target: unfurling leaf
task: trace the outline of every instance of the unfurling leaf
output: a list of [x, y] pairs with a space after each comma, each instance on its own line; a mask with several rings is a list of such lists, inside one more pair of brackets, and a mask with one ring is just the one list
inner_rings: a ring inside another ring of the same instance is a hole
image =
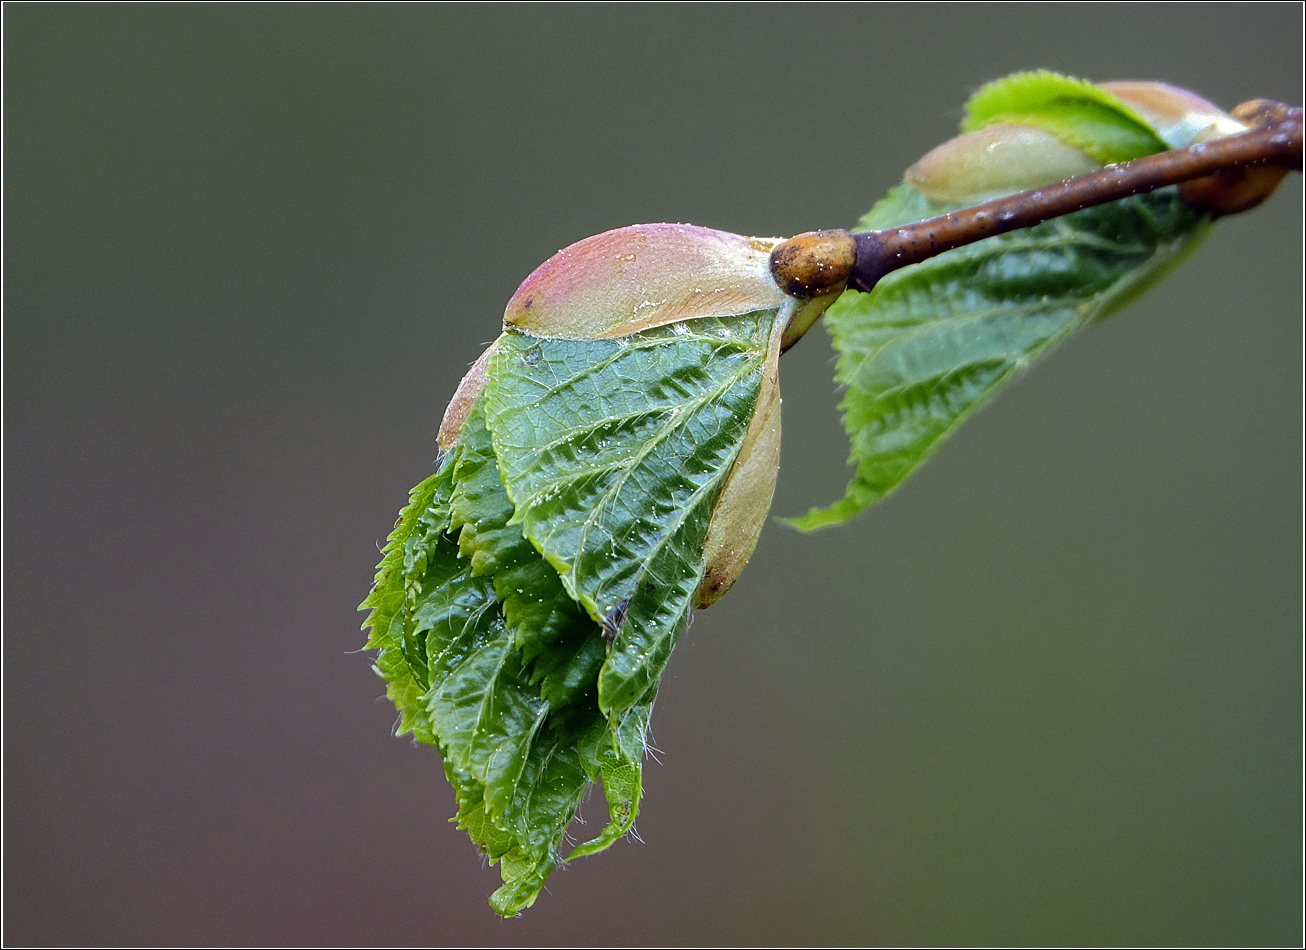
[[603, 628], [612, 644], [598, 682], [600, 706], [608, 716], [620, 717], [656, 684], [702, 579], [704, 542], [710, 518], [743, 442], [756, 405], [772, 338], [783, 330], [783, 310], [772, 309], [732, 318], [699, 318], [616, 340], [558, 341], [508, 333], [501, 340], [484, 399], [500, 467], [523, 533], [560, 575], [568, 591]]
[[1127, 103], [1100, 86], [1044, 70], [1014, 74], [983, 86], [968, 101], [961, 128], [966, 134], [1000, 122], [1043, 129], [1062, 141], [1081, 149], [1101, 164], [1118, 163], [1164, 150], [1167, 146], [1150, 124]]
[[831, 300], [799, 301], [777, 290], [765, 251], [775, 243], [686, 226], [650, 225], [613, 231], [565, 250], [535, 272], [509, 304], [504, 333], [469, 370], [445, 414], [438, 442], [447, 453], [438, 472], [418, 487], [392, 535], [368, 607], [377, 667], [401, 713], [399, 729], [439, 748], [459, 802], [457, 822], [501, 870], [505, 881], [490, 903], [507, 916], [529, 906], [559, 860], [568, 825], [589, 782], [602, 782], [609, 824], [566, 858], [600, 852], [631, 829], [638, 812], [646, 731], [660, 675], [691, 610], [715, 602], [734, 581], [756, 543], [776, 479], [780, 428], [777, 365], [784, 331], [796, 314], [819, 312]]
[[[847, 389], [840, 406], [855, 473], [842, 500], [789, 522], [804, 531], [842, 523], [894, 490], [969, 415], [1030, 364], [1077, 329], [1126, 305], [1183, 259], [1207, 234], [1210, 219], [1172, 187], [1089, 209], [965, 246], [886, 275], [869, 294], [844, 294], [825, 320], [839, 356], [835, 379]], [[1188, 136], [1231, 134], [1245, 126], [1193, 94], [1145, 83], [1091, 85], [1047, 72], [1020, 74], [985, 86], [970, 101], [962, 135], [925, 156], [858, 224], [858, 230], [894, 228], [966, 207], [992, 197], [1042, 185], [1088, 171], [1101, 162], [1123, 160], [1164, 149]]]

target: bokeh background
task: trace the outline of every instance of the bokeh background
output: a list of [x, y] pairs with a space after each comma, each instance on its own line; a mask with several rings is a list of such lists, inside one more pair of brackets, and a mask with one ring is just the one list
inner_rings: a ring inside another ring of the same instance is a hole
[[[394, 716], [360, 646], [358, 604], [406, 491], [430, 471], [441, 409], [519, 282], [559, 246], [636, 221], [684, 221], [755, 235], [849, 225], [922, 153], [951, 134], [972, 89], [1014, 69], [1046, 67], [1093, 79], [1158, 78], [1193, 88], [1227, 107], [1257, 95], [1302, 102], [1299, 4], [1188, 5], [618, 6], [6, 5], [4, 20], [4, 939], [13, 944], [1300, 944], [1302, 825], [1302, 184], [1294, 175], [1266, 207], [1225, 223], [1179, 274], [1114, 319], [1072, 340], [971, 421], [893, 498], [848, 527], [807, 537], [772, 524], [739, 586], [684, 634], [659, 697], [639, 837], [561, 871], [522, 919], [499, 921], [484, 903], [499, 878], [446, 819], [455, 809], [435, 752], [389, 736]], [[828, 342], [818, 330], [783, 361], [785, 447], [774, 513], [796, 514], [839, 495], [846, 475]]]

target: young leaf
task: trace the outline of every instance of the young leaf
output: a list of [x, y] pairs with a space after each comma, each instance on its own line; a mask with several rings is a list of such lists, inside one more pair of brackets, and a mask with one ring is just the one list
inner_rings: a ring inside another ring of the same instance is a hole
[[[623, 756], [595, 702], [595, 681], [604, 643], [599, 629], [566, 595], [556, 574], [524, 541], [519, 528], [505, 526], [513, 511], [498, 477], [480, 407], [471, 412], [458, 446], [437, 473], [416, 489], [387, 546], [375, 589], [363, 606], [372, 608], [370, 646], [380, 650], [376, 665], [401, 713], [400, 729], [438, 747], [459, 802], [458, 823], [493, 861], [500, 861], [505, 884], [490, 900], [497, 911], [510, 916], [529, 906], [559, 859], [558, 848], [586, 786], [607, 773], [611, 808], [619, 819], [594, 852], [628, 831], [637, 809], [639, 757]], [[499, 603], [494, 585], [504, 577], [511, 583], [530, 583], [535, 601], [525, 606], [515, 594]], [[535, 639], [533, 661], [520, 647], [519, 630], [528, 630]]]
[[[523, 536], [519, 526], [509, 523], [515, 511], [505, 491], [479, 402], [464, 425], [450, 506], [450, 530], [459, 530], [459, 554], [470, 559], [473, 574], [491, 577], [507, 625], [525, 661], [536, 660], [537, 679], [586, 680], [581, 672], [570, 676], [556, 667], [562, 656], [588, 656], [586, 646], [601, 641], [600, 630], [567, 594], [557, 574]], [[574, 690], [562, 695], [547, 688], [541, 695], [556, 707], [564, 706]]]
[[[789, 522], [804, 531], [842, 523], [891, 492], [969, 415], [1006, 383], [1073, 331], [1122, 307], [1194, 249], [1206, 232], [1208, 219], [1185, 205], [1172, 188], [1091, 209], [964, 247], [886, 276], [870, 294], [847, 295], [827, 314], [827, 326], [839, 355], [835, 379], [848, 388], [840, 405], [856, 472], [842, 500]], [[899, 185], [858, 224], [860, 228], [884, 228], [922, 220], [954, 209], [929, 202], [909, 185]]]
[[[774, 373], [781, 335], [796, 303], [739, 316], [690, 320], [610, 340], [544, 340], [509, 331], [478, 365], [475, 389], [460, 406], [455, 445], [437, 474], [416, 488], [387, 546], [374, 593], [366, 600], [379, 669], [403, 717], [400, 728], [439, 748], [460, 805], [456, 821], [502, 871], [504, 884], [490, 899], [495, 910], [510, 916], [531, 904], [559, 859], [559, 847], [588, 782], [602, 781], [610, 822], [595, 838], [575, 848], [568, 859], [600, 852], [631, 829], [639, 809], [645, 737], [659, 677], [703, 576], [705, 534], [746, 439], [768, 448], [779, 435]], [[758, 510], [757, 495], [770, 490], [764, 465], [751, 465], [744, 511]], [[770, 382], [763, 427], [751, 426], [764, 379]]]
[[1043, 70], [1013, 74], [985, 85], [973, 95], [966, 105], [966, 117], [961, 124], [962, 132], [973, 132], [995, 123], [1029, 126], [1045, 130], [1064, 142], [1081, 149], [1102, 164], [1117, 163], [1165, 150], [1167, 146], [1139, 113], [1109, 92], [1091, 83]]
[[773, 337], [782, 332], [792, 306], [727, 318], [690, 320], [614, 340], [548, 340], [511, 332], [501, 337], [483, 399], [501, 471], [523, 532], [559, 572], [568, 591], [606, 631], [612, 642], [599, 677], [599, 706], [616, 723], [655, 686], [702, 579], [704, 539], [717, 500], [742, 444], [755, 408]]
[[395, 735], [411, 733], [421, 741], [434, 744], [435, 738], [422, 698], [429, 685], [424, 643], [417, 647], [415, 610], [427, 572], [427, 558], [433, 555], [442, 563], [450, 563], [452, 551], [440, 550], [440, 541], [447, 524], [449, 499], [452, 492], [452, 469], [447, 465], [413, 489], [409, 504], [403, 509], [384, 550], [371, 593], [358, 608], [370, 611], [363, 628], [371, 630], [365, 648], [379, 650], [373, 668], [387, 682], [387, 696], [395, 705], [400, 717]]
[[[855, 473], [843, 499], [788, 522], [805, 531], [842, 523], [894, 490], [969, 415], [1006, 383], [1073, 331], [1126, 305], [1190, 253], [1209, 230], [1209, 217], [1186, 205], [1173, 187], [1082, 211], [963, 247], [886, 275], [869, 294], [845, 294], [827, 314], [827, 326], [839, 355], [835, 379], [847, 388], [840, 406]], [[1092, 152], [1095, 138], [1108, 152], [1132, 157], [1139, 146], [1160, 152], [1166, 145], [1151, 132], [1134, 134], [1142, 121], [1126, 104], [1096, 87], [1049, 73], [1026, 73], [985, 86], [972, 100], [964, 128], [979, 128], [992, 121], [1025, 123], [1068, 136], [1077, 147]], [[858, 230], [886, 229], [948, 213], [973, 202], [940, 202], [926, 197], [913, 183], [898, 185], [859, 222]], [[975, 181], [974, 167], [957, 160], [962, 175]], [[936, 161], [929, 173], [943, 180], [947, 170]]]
[[610, 820], [595, 838], [574, 848], [568, 859], [600, 852], [630, 830], [638, 813], [646, 732], [661, 672], [692, 607], [707, 605], [726, 591], [752, 551], [773, 491], [779, 440], [778, 360], [783, 333], [796, 313], [811, 322], [837, 294], [838, 287], [810, 301], [787, 297], [771, 277], [768, 253], [777, 241], [664, 223], [619, 229], [566, 248], [536, 270], [508, 304], [504, 334], [482, 354], [459, 386], [441, 424], [439, 444], [448, 454], [438, 473], [416, 489], [388, 544], [369, 607], [378, 667], [402, 716], [400, 728], [439, 748], [459, 803], [457, 822], [503, 872], [504, 884], [490, 900], [499, 913], [513, 914], [530, 905], [559, 859], [558, 848], [588, 782], [602, 781]]

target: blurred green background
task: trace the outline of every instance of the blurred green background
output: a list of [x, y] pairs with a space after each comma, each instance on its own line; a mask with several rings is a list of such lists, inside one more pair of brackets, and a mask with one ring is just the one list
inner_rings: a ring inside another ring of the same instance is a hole
[[[515, 285], [560, 246], [634, 222], [680, 221], [764, 236], [851, 224], [922, 153], [952, 134], [970, 90], [1011, 70], [1046, 67], [1093, 79], [1158, 78], [1192, 88], [1226, 107], [1259, 95], [1302, 103], [1299, 4], [924, 6], [125, 6], [19, 4], [4, 13], [5, 941], [20, 944], [1297, 944], [1301, 935], [1302, 601], [1302, 184], [1295, 175], [1263, 209], [1226, 222], [1177, 276], [1112, 320], [1073, 340], [968, 423], [897, 496], [848, 527], [806, 537], [772, 524], [736, 590], [684, 634], [659, 697], [639, 838], [559, 872], [523, 919], [498, 921], [484, 903], [499, 878], [446, 819], [455, 809], [436, 752], [389, 736], [394, 717], [360, 647], [358, 604], [407, 489], [430, 472], [438, 417], [465, 367], [491, 338]], [[847, 473], [828, 343], [818, 330], [783, 361], [785, 449], [774, 514], [798, 514], [838, 496]]]

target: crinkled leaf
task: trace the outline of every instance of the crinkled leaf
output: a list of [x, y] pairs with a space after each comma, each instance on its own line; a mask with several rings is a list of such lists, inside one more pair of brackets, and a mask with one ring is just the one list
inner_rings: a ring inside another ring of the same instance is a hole
[[[961, 248], [885, 276], [870, 294], [846, 294], [826, 315], [827, 326], [839, 355], [835, 379], [848, 388], [840, 407], [851, 444], [850, 462], [857, 470], [842, 500], [789, 522], [804, 531], [841, 523], [891, 492], [970, 414], [1013, 377], [1074, 330], [1125, 305], [1189, 253], [1207, 230], [1209, 219], [1186, 206], [1172, 188], [1093, 208]], [[932, 203], [909, 185], [899, 185], [858, 224], [859, 229], [882, 229], [929, 218], [956, 208]]]
[[601, 775], [605, 797], [609, 808], [609, 823], [598, 836], [575, 847], [569, 855], [568, 860], [601, 852], [632, 829], [642, 793], [642, 762], [646, 746], [646, 736], [656, 690], [654, 686], [625, 714], [618, 728], [593, 734], [597, 741], [581, 746], [582, 760], [593, 779]]
[[557, 845], [589, 780], [601, 780], [613, 820], [583, 855], [603, 849], [628, 831], [638, 810], [643, 732], [634, 746], [623, 746], [598, 709], [596, 678], [607, 648], [600, 627], [570, 598], [557, 573], [523, 537], [520, 526], [508, 523], [514, 512], [502, 483], [480, 405], [471, 412], [460, 437], [450, 508], [450, 531], [459, 530], [460, 554], [473, 573], [492, 578], [509, 634], [460, 667], [456, 691], [446, 683], [441, 698], [462, 718], [440, 723], [460, 748], [448, 750], [456, 761], [467, 762], [471, 776], [484, 784], [485, 814], [527, 842], [503, 853], [504, 886], [490, 901], [502, 913], [514, 913], [531, 903], [558, 859]]
[[[499, 463], [494, 454], [481, 405], [476, 405], [462, 429], [452, 497], [449, 501], [449, 528], [458, 532], [458, 553], [471, 561], [472, 574], [490, 576], [517, 646], [528, 661], [537, 659], [552, 672], [563, 653], [585, 653], [580, 644], [603, 642], [598, 627], [566, 592], [561, 579], [522, 535], [520, 525], [510, 523], [514, 511], [499, 475]], [[569, 642], [559, 649], [547, 649], [561, 640]], [[558, 696], [544, 695], [559, 707]]]
[[530, 905], [560, 859], [558, 849], [588, 783], [601, 780], [611, 819], [596, 838], [572, 850], [576, 857], [601, 851], [630, 830], [638, 812], [645, 733], [656, 689], [650, 688], [626, 714], [610, 723], [598, 707], [598, 674], [608, 649], [600, 626], [570, 597], [558, 574], [525, 539], [502, 482], [480, 404], [469, 412], [456, 447], [438, 473], [416, 488], [385, 550], [376, 587], [363, 606], [371, 608], [369, 646], [380, 650], [376, 665], [402, 715], [400, 729], [438, 747], [459, 804], [456, 821], [491, 860], [499, 863], [505, 884], [490, 898], [496, 911], [510, 916]]
[[599, 677], [599, 704], [617, 729], [655, 686], [688, 613], [701, 578], [703, 543], [713, 508], [739, 449], [756, 403], [772, 330], [788, 313], [784, 307], [735, 317], [694, 319], [615, 340], [548, 340], [509, 331], [500, 340], [483, 400], [496, 456], [523, 533], [559, 572], [568, 591], [613, 639]]
[[448, 520], [448, 505], [452, 490], [452, 469], [446, 465], [412, 490], [409, 504], [403, 509], [385, 547], [371, 593], [359, 607], [370, 611], [363, 628], [371, 630], [365, 647], [378, 650], [374, 668], [387, 683], [387, 694], [401, 716], [395, 734], [413, 733], [421, 742], [432, 743], [434, 738], [422, 698], [429, 684], [424, 643], [418, 648], [414, 615], [427, 571], [427, 559], [432, 556], [442, 564], [452, 563], [452, 550], [440, 550], [440, 541]]
[[487, 813], [504, 829], [521, 834], [524, 830], [519, 817], [511, 811], [515, 790], [535, 738], [547, 714], [549, 705], [530, 689], [517, 651], [498, 618], [485, 632], [485, 641], [473, 647], [448, 673], [427, 699], [437, 737], [441, 738], [446, 755], [464, 767], [484, 785]]
[[1112, 94], [1091, 83], [1044, 70], [1014, 74], [984, 85], [968, 101], [961, 131], [970, 132], [998, 122], [1038, 127], [1081, 149], [1103, 164], [1122, 162], [1164, 150], [1167, 146], [1137, 112]]
[[558, 859], [557, 847], [589, 780], [575, 750], [588, 729], [607, 726], [593, 703], [588, 719], [547, 722], [549, 705], [523, 671], [523, 660], [497, 602], [491, 577], [476, 575], [470, 559], [459, 555], [456, 536], [450, 529], [450, 502], [457, 492], [456, 475], [464, 451], [461, 445], [436, 476], [419, 486], [387, 546], [375, 590], [366, 603], [373, 608], [371, 645], [380, 649], [377, 670], [390, 681], [390, 695], [403, 700], [401, 728], [410, 723], [416, 737], [439, 748], [459, 802], [458, 822], [492, 860], [500, 860], [505, 884], [491, 901], [503, 913], [515, 913], [531, 902]]

